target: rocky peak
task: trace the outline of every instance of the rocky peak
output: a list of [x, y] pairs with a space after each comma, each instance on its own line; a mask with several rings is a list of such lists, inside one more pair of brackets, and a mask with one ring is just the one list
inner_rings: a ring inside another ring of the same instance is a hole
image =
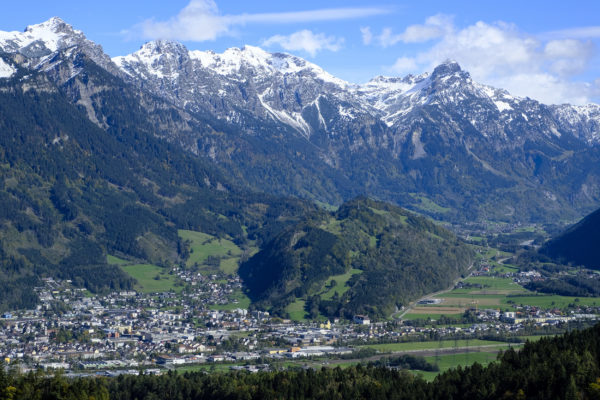
[[181, 55], [188, 55], [188, 49], [182, 44], [178, 42], [170, 40], [157, 40], [148, 42], [141, 46], [140, 50], [134, 54], [147, 55], [163, 55], [167, 54], [180, 56]]
[[[104, 68], [109, 70], [113, 73], [117, 73], [109, 58], [103, 51], [101, 46], [89, 41], [81, 31], [77, 30], [58, 17], [53, 17], [47, 21], [34, 25], [30, 25], [22, 32], [4, 32], [0, 31], [0, 51], [10, 54], [19, 54], [31, 60], [33, 65], [40, 59], [53, 53], [60, 51], [65, 51], [77, 47], [78, 49]], [[42, 63], [37, 66], [40, 67], [46, 64]]]
[[36, 24], [27, 26], [24, 32], [29, 33], [34, 35], [38, 32], [43, 31], [48, 31], [60, 34], [74, 35], [76, 32], [71, 25], [67, 24], [65, 21], [58, 17], [53, 17], [48, 20], [39, 24]]
[[457, 62], [452, 60], [448, 60], [434, 68], [432, 74], [432, 78], [441, 78], [457, 74], [463, 72], [460, 66]]

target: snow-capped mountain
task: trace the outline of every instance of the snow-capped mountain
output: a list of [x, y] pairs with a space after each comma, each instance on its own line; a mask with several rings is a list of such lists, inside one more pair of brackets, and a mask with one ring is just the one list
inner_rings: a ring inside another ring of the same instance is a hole
[[29, 26], [22, 32], [0, 32], [0, 53], [22, 56], [21, 62], [26, 66], [36, 69], [46, 69], [51, 68], [52, 64], [57, 61], [53, 56], [61, 52], [68, 54], [70, 50], [76, 50], [84, 53], [99, 65], [113, 73], [118, 73], [108, 56], [103, 51], [102, 47], [87, 39], [83, 33], [75, 29], [58, 17], [53, 17], [47, 21], [39, 24]]
[[167, 98], [180, 106], [196, 111], [201, 107], [209, 110], [219, 118], [240, 124], [248, 112], [260, 119], [272, 119], [289, 126], [307, 138], [319, 130], [334, 132], [333, 126], [337, 121], [326, 120], [319, 107], [323, 101], [328, 102], [327, 107], [333, 106], [338, 110], [336, 117], [351, 120], [356, 113], [364, 113], [363, 106], [348, 89], [350, 84], [331, 75], [316, 65], [297, 57], [280, 53], [271, 54], [257, 47], [231, 48], [220, 54], [209, 51], [189, 51], [181, 44], [169, 41], [156, 41], [145, 44], [138, 52], [112, 60], [137, 84]]
[[445, 115], [444, 121], [466, 120], [483, 136], [505, 141], [512, 146], [522, 146], [525, 140], [538, 139], [542, 136], [560, 136], [562, 131], [570, 132], [590, 143], [596, 143], [600, 140], [599, 117], [600, 107], [592, 104], [582, 107], [568, 105], [546, 106], [532, 99], [514, 97], [504, 90], [474, 82], [467, 71], [462, 70], [456, 62], [450, 61], [435, 68], [433, 72], [417, 76], [410, 75], [404, 78], [378, 77], [361, 86], [357, 94], [383, 113], [383, 119], [389, 126], [403, 132], [410, 123], [411, 113], [425, 106], [439, 108]]
[[[279, 53], [269, 53], [257, 47], [231, 48], [220, 54], [209, 51], [189, 51], [180, 43], [165, 41], [148, 42], [137, 53], [113, 59], [121, 69], [142, 86], [151, 87], [154, 92], [193, 110], [197, 105], [204, 105], [221, 118], [239, 122], [237, 111], [241, 109], [261, 118], [272, 118], [295, 129], [307, 137], [320, 129], [334, 135], [340, 127], [332, 118], [351, 120], [359, 116], [364, 120], [365, 114], [378, 118], [395, 131], [402, 131], [412, 111], [420, 107], [437, 105], [448, 108], [469, 120], [483, 136], [514, 140], [514, 131], [530, 128], [531, 134], [560, 135], [559, 129], [571, 129], [569, 121], [578, 120], [578, 132], [589, 142], [599, 141], [598, 116], [600, 108], [594, 105], [584, 108], [565, 105], [549, 108], [533, 100], [514, 97], [504, 90], [478, 84], [456, 62], [448, 62], [439, 66], [431, 73], [401, 78], [380, 76], [362, 85], [352, 84], [334, 77], [315, 65], [295, 56]], [[337, 113], [326, 120], [320, 107], [322, 97], [334, 103]], [[473, 100], [479, 102], [474, 108]]]
[[377, 77], [361, 86], [338, 79], [314, 64], [293, 55], [267, 52], [254, 46], [229, 49], [220, 54], [209, 51], [192, 51], [174, 41], [151, 41], [131, 55], [110, 59], [97, 45], [56, 17], [44, 23], [28, 27], [24, 32], [0, 32], [0, 83], [16, 78], [24, 86], [32, 71], [42, 75], [66, 93], [99, 127], [116, 129], [114, 116], [104, 114], [103, 104], [116, 96], [128, 96], [147, 110], [156, 135], [181, 145], [199, 155], [205, 155], [257, 188], [334, 202], [365, 193], [452, 219], [545, 219], [563, 215], [581, 215], [600, 203], [600, 106], [545, 105], [531, 99], [514, 97], [504, 90], [476, 83], [456, 62], [449, 61], [422, 75], [401, 77]]

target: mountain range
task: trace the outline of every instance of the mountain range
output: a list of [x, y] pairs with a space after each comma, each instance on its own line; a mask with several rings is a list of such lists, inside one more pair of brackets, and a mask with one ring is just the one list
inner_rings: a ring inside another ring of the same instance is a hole
[[600, 199], [600, 106], [545, 105], [531, 99], [511, 96], [508, 92], [477, 83], [455, 62], [449, 61], [422, 75], [399, 78], [379, 76], [362, 85], [345, 82], [304, 59], [283, 53], [269, 53], [257, 47], [230, 48], [220, 55], [211, 51], [191, 51], [178, 42], [160, 40], [147, 43], [136, 53], [111, 59], [97, 45], [57, 17], [44, 23], [28, 27], [25, 32], [5, 32], [0, 35], [5, 80], [23, 66], [47, 73], [55, 83], [67, 87], [72, 101], [86, 110], [89, 120], [104, 129], [110, 124], [95, 99], [103, 88], [74, 79], [83, 70], [77, 64], [82, 54], [107, 73], [134, 86], [145, 108], [169, 110], [178, 120], [155, 121], [155, 135], [164, 138], [197, 155], [206, 156], [249, 185], [278, 194], [293, 195], [337, 205], [358, 195], [366, 194], [453, 222], [481, 221], [536, 222], [571, 221], [594, 209]]
[[[454, 223], [521, 222], [552, 223], [570, 221], [597, 207], [600, 195], [600, 106], [546, 105], [474, 82], [454, 61], [441, 64], [430, 73], [402, 78], [378, 77], [363, 85], [344, 82], [304, 59], [248, 46], [219, 53], [192, 51], [173, 41], [148, 42], [137, 53], [111, 59], [101, 48], [58, 17], [18, 32], [0, 32], [0, 168], [0, 198], [4, 207], [0, 219], [0, 264], [5, 290], [0, 296], [1, 307], [31, 305], [36, 301], [31, 290], [43, 275], [67, 278], [93, 291], [131, 287], [132, 281], [118, 268], [106, 264], [106, 253], [166, 266], [182, 262], [188, 255], [176, 229], [190, 229], [233, 239], [242, 249], [250, 240], [262, 250], [240, 269], [252, 299], [279, 310], [287, 303], [302, 298], [328, 316], [359, 311], [382, 316], [414, 297], [440, 287], [465, 271], [472, 256], [452, 234], [393, 206], [365, 199], [347, 201], [364, 194]], [[366, 276], [385, 283], [404, 279], [407, 264], [426, 278], [416, 290], [403, 291], [399, 284], [374, 294]], [[336, 300], [318, 301], [325, 279], [352, 271], [360, 270]], [[281, 268], [280, 278], [265, 286], [259, 280], [275, 267]], [[340, 263], [332, 262], [330, 271], [320, 271], [321, 256], [334, 260], [341, 254]], [[328, 213], [313, 202], [341, 206], [337, 213]], [[429, 248], [421, 254], [410, 245], [411, 238]], [[448, 261], [450, 268], [442, 275], [433, 267]], [[356, 227], [357, 241], [350, 240], [345, 227]], [[395, 244], [404, 246], [404, 259], [391, 251]], [[375, 238], [374, 244], [364, 247], [364, 237]], [[362, 258], [354, 256], [358, 248], [364, 250]]]

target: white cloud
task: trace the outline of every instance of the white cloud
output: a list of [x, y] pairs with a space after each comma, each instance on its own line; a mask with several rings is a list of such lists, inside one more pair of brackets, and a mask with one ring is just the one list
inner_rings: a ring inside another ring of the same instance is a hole
[[219, 15], [217, 4], [212, 0], [192, 0], [185, 8], [180, 11], [178, 15], [166, 21], [161, 21], [147, 20], [135, 26], [129, 34], [135, 36], [140, 36], [145, 39], [171, 39], [200, 41], [213, 40], [220, 36], [229, 32], [230, 25], [224, 18]]
[[494, 86], [506, 88], [515, 95], [533, 98], [547, 104], [560, 104], [564, 103], [579, 104], [584, 104], [589, 103], [590, 97], [594, 95], [593, 88], [590, 84], [582, 82], [572, 82], [548, 73], [540, 72], [538, 73], [527, 73], [496, 77], [491, 82]]
[[266, 23], [281, 24], [305, 22], [327, 21], [362, 18], [372, 16], [386, 14], [390, 10], [383, 8], [369, 7], [371, 8], [346, 8], [324, 9], [305, 11], [291, 12], [271, 13], [243, 14], [235, 16], [224, 16], [227, 20], [234, 24], [259, 23]]
[[426, 62], [436, 64], [447, 59], [454, 59], [465, 66], [475, 76], [513, 74], [518, 72], [535, 71], [539, 68], [539, 51], [540, 43], [534, 38], [520, 34], [515, 26], [502, 23], [491, 25], [478, 21], [476, 24], [446, 36], [429, 50], [420, 54], [417, 58], [421, 63]]
[[406, 28], [405, 32], [401, 36], [401, 40], [406, 43], [415, 43], [424, 42], [438, 38], [451, 32], [453, 28], [453, 18], [450, 16], [441, 14], [437, 14], [426, 19], [425, 24], [421, 25], [412, 25]]
[[191, 0], [189, 4], [175, 16], [165, 21], [147, 20], [135, 26], [130, 30], [125, 32], [129, 36], [147, 39], [170, 39], [190, 41], [202, 41], [213, 40], [220, 36], [231, 35], [233, 27], [254, 23], [283, 24], [320, 21], [329, 21], [360, 18], [390, 13], [388, 9], [375, 7], [355, 8], [337, 8], [292, 12], [244, 14], [234, 15], [223, 15], [219, 12], [218, 7], [214, 0]]
[[500, 22], [492, 24], [478, 22], [461, 30], [450, 25], [434, 45], [412, 57], [401, 56], [390, 69], [407, 72], [419, 72], [425, 69], [431, 69], [448, 59], [456, 60], [476, 81], [507, 89], [515, 95], [532, 97], [545, 103], [558, 103], [569, 102], [575, 104], [588, 103], [599, 85], [575, 81], [576, 76], [588, 69], [595, 49], [594, 43], [570, 38], [544, 42], [538, 37], [524, 33], [511, 24]]
[[316, 34], [309, 30], [302, 30], [289, 35], [275, 35], [265, 40], [262, 44], [267, 47], [278, 45], [284, 49], [290, 51], [303, 51], [314, 57], [319, 52], [323, 50], [338, 51], [342, 47], [344, 40], [343, 38], [337, 38], [333, 36], [327, 36], [321, 33]]
[[544, 53], [550, 62], [550, 70], [557, 74], [564, 76], [574, 75], [583, 72], [590, 61], [594, 53], [594, 46], [592, 42], [583, 42], [573, 39], [564, 39], [562, 40], [554, 40], [547, 43], [544, 49]]
[[368, 43], [365, 40], [365, 33], [362, 27], [363, 37], [363, 44], [370, 44], [372, 39], [376, 39], [377, 43], [383, 47], [388, 47], [396, 44], [400, 42], [407, 43], [420, 43], [439, 38], [451, 32], [453, 28], [452, 16], [441, 14], [437, 14], [426, 19], [424, 24], [417, 24], [408, 26], [403, 33], [394, 34], [391, 28], [383, 28], [381, 34], [374, 36], [370, 33], [370, 28], [366, 28], [369, 36]]
[[362, 37], [363, 44], [368, 45], [372, 42], [373, 36], [372, 31], [371, 33], [370, 27], [361, 27], [360, 29]]
[[404, 57], [399, 57], [396, 61], [392, 66], [387, 69], [391, 72], [402, 75], [418, 70], [418, 65], [414, 58]]
[[600, 38], [600, 26], [590, 26], [586, 27], [579, 27], [561, 30], [549, 32], [542, 35], [542, 37], [547, 38], [575, 38], [579, 39], [594, 38]]

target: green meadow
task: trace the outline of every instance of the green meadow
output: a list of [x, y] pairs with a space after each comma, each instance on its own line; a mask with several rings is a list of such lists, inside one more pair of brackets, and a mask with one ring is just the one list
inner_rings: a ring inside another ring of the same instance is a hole
[[135, 289], [143, 293], [165, 292], [173, 290], [177, 292], [182, 291], [182, 286], [176, 286], [177, 279], [176, 275], [170, 275], [165, 268], [150, 264], [134, 264], [132, 265], [123, 265], [120, 267], [137, 281]]
[[285, 310], [289, 315], [290, 319], [297, 321], [306, 321], [306, 317], [305, 306], [306, 302], [302, 299], [298, 299], [287, 306]]
[[[203, 270], [207, 272], [215, 272], [220, 271], [226, 274], [235, 274], [238, 270], [240, 259], [243, 253], [242, 249], [230, 240], [213, 236], [205, 233], [187, 230], [179, 230], [178, 233], [180, 237], [190, 243], [190, 254], [186, 264], [189, 267], [197, 265]], [[250, 254], [256, 251], [256, 249], [251, 249]]]
[[[350, 269], [347, 273], [331, 276], [325, 280], [325, 284], [322, 290], [321, 294], [321, 298], [327, 300], [331, 299], [334, 295], [337, 292], [340, 297], [350, 288], [346, 284], [350, 279], [354, 275], [360, 274], [364, 271], [357, 269]], [[332, 280], [335, 280], [335, 285], [331, 287], [329, 286]]]

